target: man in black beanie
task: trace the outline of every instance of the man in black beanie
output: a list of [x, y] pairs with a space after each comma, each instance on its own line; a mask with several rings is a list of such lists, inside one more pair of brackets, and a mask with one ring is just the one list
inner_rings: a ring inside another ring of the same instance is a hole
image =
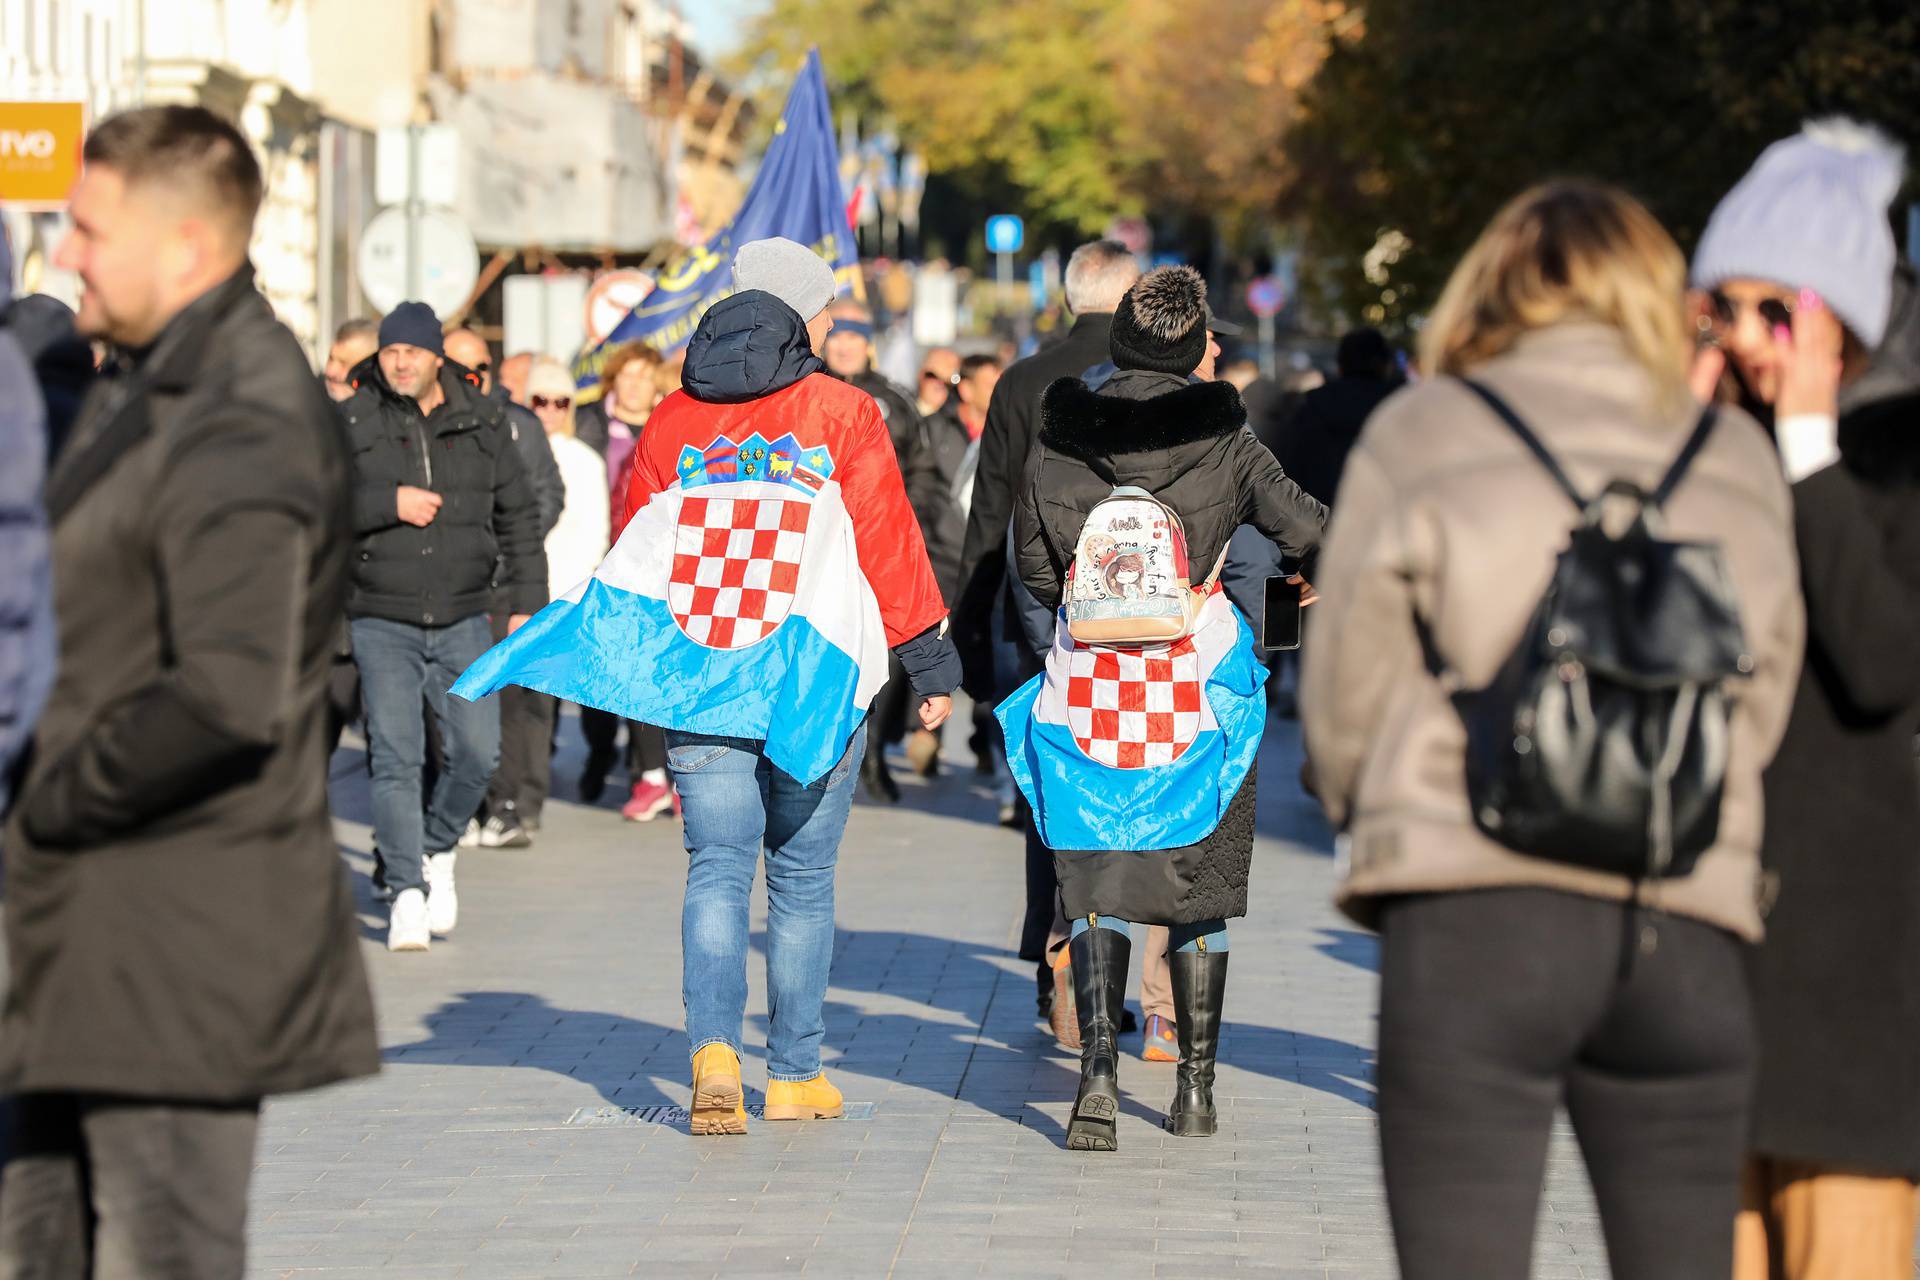
[[[455, 844], [484, 797], [500, 751], [499, 706], [494, 698], [472, 703], [447, 697], [452, 682], [494, 642], [487, 615], [494, 588], [496, 547], [503, 566], [499, 586], [516, 628], [547, 602], [547, 574], [538, 502], [499, 406], [445, 364], [441, 324], [426, 303], [405, 301], [381, 322], [379, 352], [354, 370], [355, 395], [340, 406], [354, 450], [353, 521], [356, 543], [348, 605], [354, 656], [362, 676], [373, 781], [373, 827], [393, 899], [387, 944], [391, 950], [425, 951], [433, 933], [448, 934], [458, 919], [454, 882]], [[423, 809], [421, 781], [425, 744], [422, 698], [436, 716], [446, 762]]]

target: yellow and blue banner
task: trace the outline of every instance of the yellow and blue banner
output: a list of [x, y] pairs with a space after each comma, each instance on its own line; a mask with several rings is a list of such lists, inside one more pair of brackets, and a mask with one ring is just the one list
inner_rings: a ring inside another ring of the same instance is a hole
[[707, 308], [733, 293], [732, 258], [739, 245], [778, 235], [812, 247], [847, 282], [857, 267], [857, 250], [841, 188], [838, 149], [833, 131], [828, 94], [817, 49], [811, 51], [790, 93], [771, 141], [738, 213], [728, 226], [661, 273], [652, 292], [611, 331], [603, 343], [582, 353], [573, 372], [583, 392], [597, 388], [606, 354], [622, 344], [641, 340], [664, 354], [684, 347]]

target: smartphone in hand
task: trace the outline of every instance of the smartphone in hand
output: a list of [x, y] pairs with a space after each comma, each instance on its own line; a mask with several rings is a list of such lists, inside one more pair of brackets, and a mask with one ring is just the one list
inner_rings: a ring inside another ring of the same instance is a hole
[[1261, 630], [1261, 645], [1268, 650], [1297, 650], [1301, 643], [1301, 582], [1281, 576], [1266, 579]]

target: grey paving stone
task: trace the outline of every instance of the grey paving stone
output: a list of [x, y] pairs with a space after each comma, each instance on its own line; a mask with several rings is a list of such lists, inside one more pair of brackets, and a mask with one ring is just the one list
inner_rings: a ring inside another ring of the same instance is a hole
[[[1174, 1140], [1157, 1127], [1174, 1085], [1171, 1067], [1122, 1061], [1121, 1151], [1103, 1156], [1061, 1149], [1078, 1067], [1034, 1019], [1032, 968], [1011, 955], [1023, 890], [1021, 840], [991, 824], [993, 802], [962, 767], [929, 782], [902, 777], [907, 802], [894, 810], [857, 805], [842, 852], [824, 1064], [851, 1102], [873, 1110], [841, 1121], [753, 1125], [746, 1138], [702, 1141], [639, 1116], [688, 1102], [677, 921], [686, 858], [673, 823], [634, 826], [569, 800], [582, 753], [576, 721], [561, 724], [557, 795], [531, 852], [472, 851], [460, 860], [461, 930], [425, 956], [391, 956], [378, 945], [378, 915], [363, 913], [388, 1068], [378, 1077], [270, 1103], [256, 1160], [250, 1275], [555, 1276], [647, 1274], [925, 1277], [1238, 1274], [1366, 1280], [1394, 1275], [1372, 1110], [1374, 943], [1331, 911], [1329, 838], [1312, 805], [1292, 791], [1299, 756], [1292, 726], [1275, 726], [1265, 747], [1251, 918], [1237, 922], [1220, 1076], [1222, 1134], [1209, 1141]], [[1605, 1276], [1604, 1247], [1577, 1153], [1564, 1129], [1555, 1139], [1541, 1212], [1540, 1277]], [[335, 762], [337, 830], [363, 906], [368, 904], [365, 774], [349, 749]], [[764, 900], [755, 902], [744, 1062], [749, 1103], [761, 1102], [765, 1080]], [[622, 1122], [586, 1127], [570, 1120], [604, 1112]]]

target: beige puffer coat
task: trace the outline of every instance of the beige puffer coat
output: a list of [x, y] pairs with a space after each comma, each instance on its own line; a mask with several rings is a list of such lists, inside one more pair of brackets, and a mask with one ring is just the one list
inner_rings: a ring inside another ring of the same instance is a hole
[[[1517, 438], [1458, 380], [1443, 377], [1406, 389], [1372, 417], [1348, 463], [1316, 577], [1322, 600], [1307, 612], [1301, 695], [1304, 729], [1317, 789], [1334, 824], [1350, 839], [1339, 905], [1369, 926], [1377, 898], [1401, 893], [1516, 886], [1547, 887], [1623, 901], [1635, 893], [1634, 881], [1519, 854], [1484, 836], [1471, 819], [1464, 781], [1465, 728], [1423, 658], [1413, 619], [1426, 618], [1442, 656], [1467, 688], [1485, 685], [1518, 642], [1577, 518], [1568, 500]], [[1719, 838], [1691, 873], [1641, 890], [1649, 904], [1757, 939], [1761, 932], [1761, 775], [1784, 731], [1802, 656], [1804, 624], [1788, 488], [1767, 435], [1749, 416], [1729, 407], [1665, 510], [1669, 536], [1718, 542], [1724, 549], [1756, 669], [1738, 689]], [[1694, 410], [1683, 404], [1657, 411], [1652, 380], [1609, 326], [1573, 321], [1534, 332], [1475, 372], [1533, 428], [1583, 493], [1596, 493], [1616, 476], [1652, 489], [1672, 462], [1692, 425]]]

